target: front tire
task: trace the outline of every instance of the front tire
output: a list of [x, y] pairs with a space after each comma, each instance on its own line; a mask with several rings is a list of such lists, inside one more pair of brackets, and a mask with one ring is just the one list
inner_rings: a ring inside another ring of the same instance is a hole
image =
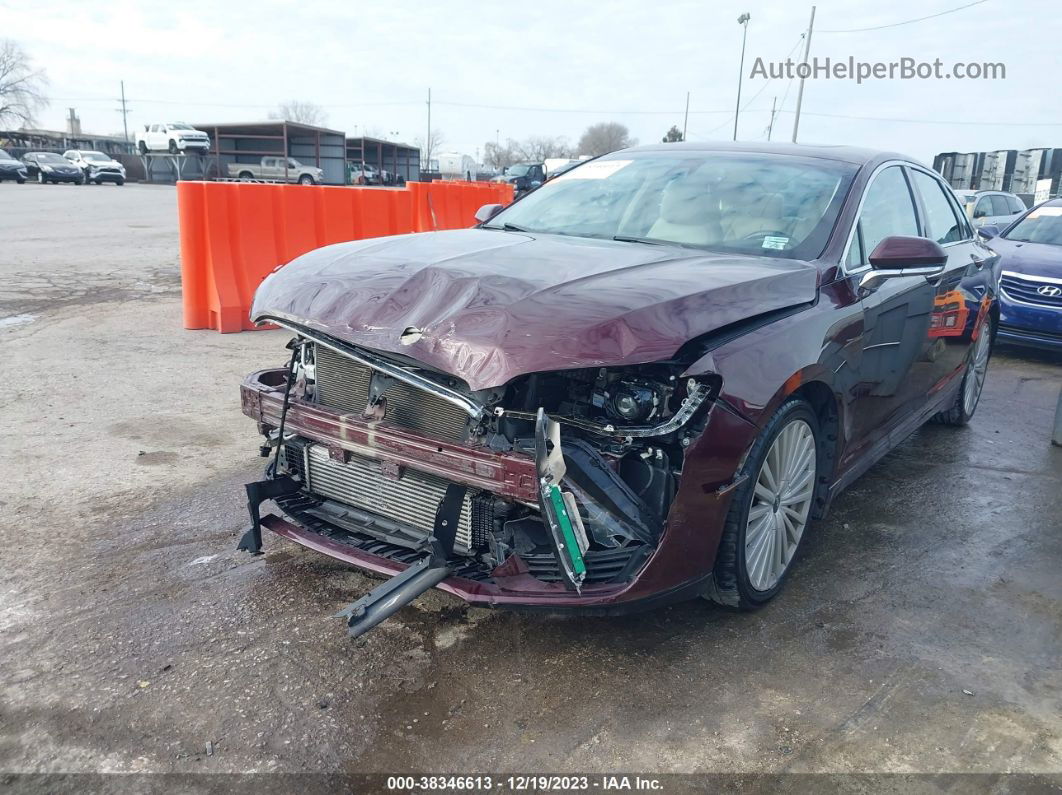
[[304, 175], [299, 178], [298, 183], [301, 185], [311, 185], [315, 184], [314, 179], [308, 175]]
[[137, 147], [141, 156], [146, 156], [149, 150], [145, 142], [140, 140]]
[[955, 426], [965, 426], [970, 422], [978, 406], [992, 351], [993, 325], [989, 318], [982, 322], [977, 338], [973, 344], [959, 390], [951, 406], [933, 416], [932, 421], [941, 424]]
[[169, 140], [168, 150], [169, 154], [173, 155], [177, 155], [179, 152], [178, 147], [175, 140]]
[[804, 399], [792, 398], [784, 403], [769, 421], [752, 447], [740, 472], [746, 478], [735, 491], [726, 519], [714, 570], [714, 585], [708, 596], [719, 603], [743, 609], [754, 609], [770, 600], [781, 590], [806, 531], [824, 468], [820, 451], [820, 429], [816, 414]]

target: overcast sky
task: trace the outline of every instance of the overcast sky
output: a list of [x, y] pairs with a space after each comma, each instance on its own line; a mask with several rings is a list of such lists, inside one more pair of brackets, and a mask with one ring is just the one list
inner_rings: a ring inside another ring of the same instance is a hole
[[[123, 78], [130, 107], [129, 126], [157, 121], [219, 122], [263, 119], [282, 100], [297, 98], [324, 106], [331, 128], [413, 142], [425, 136], [427, 89], [433, 89], [432, 126], [443, 133], [444, 149], [480, 156], [485, 140], [561, 134], [574, 143], [587, 124], [609, 120], [623, 122], [642, 143], [657, 142], [672, 124], [682, 125], [686, 91], [690, 91], [689, 139], [730, 139], [741, 45], [740, 13], [750, 12], [739, 139], [763, 140], [774, 96], [781, 108], [773, 139], [790, 139], [798, 82], [749, 78], [755, 59], [782, 60], [799, 44], [811, 10], [811, 3], [612, 0], [582, 4], [544, 0], [533, 2], [290, 2], [220, 3], [56, 2], [12, 3], [0, 0], [0, 35], [16, 38], [49, 75], [52, 104], [40, 117], [41, 126], [62, 130], [67, 107], [76, 107], [86, 131], [112, 133], [122, 129], [117, 99]], [[1062, 147], [1062, 106], [1058, 74], [1062, 24], [1058, 0], [992, 0], [939, 18], [881, 30], [852, 33], [826, 32], [891, 24], [963, 5], [971, 0], [819, 0], [811, 52], [821, 58], [891, 61], [907, 56], [922, 60], [1003, 62], [1006, 80], [806, 81], [800, 141], [889, 148], [929, 161], [936, 152]], [[845, 120], [816, 113], [870, 118]]]

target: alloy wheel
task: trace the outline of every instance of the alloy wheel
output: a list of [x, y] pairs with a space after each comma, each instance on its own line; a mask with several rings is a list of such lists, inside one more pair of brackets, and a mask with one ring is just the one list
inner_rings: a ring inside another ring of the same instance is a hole
[[978, 403], [987, 371], [990, 351], [990, 328], [988, 324], [984, 324], [974, 345], [967, 371], [965, 380], [963, 400], [963, 409], [967, 415], [972, 415]]
[[761, 466], [756, 480], [745, 533], [745, 562], [750, 584], [758, 591], [767, 591], [778, 583], [789, 566], [808, 522], [817, 472], [817, 461], [815, 437], [809, 424], [801, 419], [794, 419], [776, 436]]

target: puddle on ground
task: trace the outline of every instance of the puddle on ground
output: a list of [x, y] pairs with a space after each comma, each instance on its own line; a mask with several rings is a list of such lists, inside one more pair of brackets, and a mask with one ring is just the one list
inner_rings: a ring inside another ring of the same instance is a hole
[[36, 320], [36, 316], [27, 314], [19, 314], [0, 318], [0, 328], [15, 327], [29, 324]]

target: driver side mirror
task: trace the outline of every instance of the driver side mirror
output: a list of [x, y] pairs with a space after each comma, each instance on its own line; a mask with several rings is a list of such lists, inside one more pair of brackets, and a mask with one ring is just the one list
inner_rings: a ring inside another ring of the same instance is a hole
[[986, 224], [978, 227], [977, 232], [980, 236], [986, 240], [989, 240], [999, 236], [1000, 230], [998, 226], [993, 224]]
[[869, 291], [875, 290], [885, 281], [891, 278], [921, 276], [932, 282], [944, 271], [948, 258], [947, 252], [936, 242], [927, 238], [907, 236], [891, 236], [883, 239], [872, 252], [869, 258], [871, 269], [865, 273], [860, 282], [860, 288]]
[[480, 207], [475, 214], [475, 220], [479, 223], [485, 223], [495, 216], [499, 212], [503, 209], [503, 204], [487, 204]]

